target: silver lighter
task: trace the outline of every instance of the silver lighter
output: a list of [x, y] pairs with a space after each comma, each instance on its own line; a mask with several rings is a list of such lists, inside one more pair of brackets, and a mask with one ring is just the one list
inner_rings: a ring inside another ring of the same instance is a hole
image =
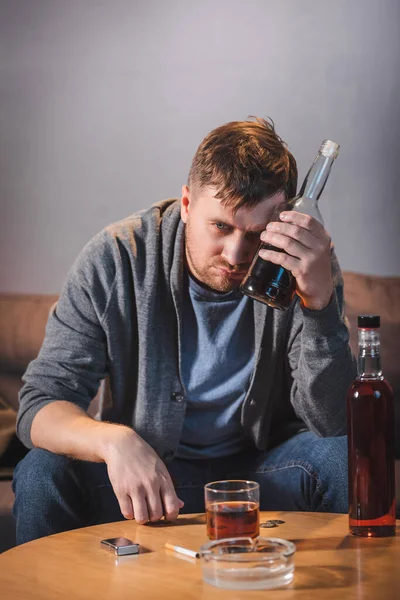
[[101, 547], [109, 551], [114, 553], [116, 555], [121, 556], [131, 554], [139, 554], [139, 543], [133, 543], [130, 539], [123, 537], [117, 537], [115, 538], [105, 539], [101, 541]]

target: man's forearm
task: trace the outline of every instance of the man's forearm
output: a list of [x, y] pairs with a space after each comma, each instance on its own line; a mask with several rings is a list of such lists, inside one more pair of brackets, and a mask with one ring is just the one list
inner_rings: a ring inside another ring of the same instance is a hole
[[[114, 434], [116, 429], [120, 430], [124, 426], [96, 421], [81, 409], [70, 402], [64, 401], [55, 401], [43, 407], [34, 418], [31, 429], [31, 439], [34, 446], [59, 454], [67, 455], [73, 458], [95, 462], [104, 462], [110, 436]], [[130, 430], [125, 426], [124, 429]]]

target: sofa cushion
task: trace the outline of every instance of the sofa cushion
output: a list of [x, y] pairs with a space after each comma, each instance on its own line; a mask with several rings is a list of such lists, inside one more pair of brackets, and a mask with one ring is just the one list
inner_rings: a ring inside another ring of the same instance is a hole
[[4, 400], [7, 405], [11, 407], [17, 412], [19, 405], [18, 395], [23, 383], [21, 378], [21, 374], [5, 374], [0, 371], [0, 397]]
[[353, 351], [357, 357], [358, 349], [357, 316], [363, 314], [373, 314], [380, 315], [381, 321], [381, 343], [382, 367], [385, 376], [395, 391], [396, 398], [400, 393], [400, 370], [398, 353], [400, 334], [400, 277], [386, 277], [360, 274], [349, 272], [343, 272], [346, 315], [349, 319], [350, 329], [350, 343]]
[[44, 337], [45, 327], [50, 309], [59, 297], [52, 295], [0, 294], [0, 371], [11, 373], [23, 373], [29, 362], [37, 356]]
[[5, 403], [0, 396], [0, 461], [3, 454], [6, 452], [15, 433], [16, 415], [16, 411]]
[[0, 553], [1, 553], [15, 546], [16, 541], [15, 538], [15, 523], [12, 514], [12, 510], [14, 499], [14, 497], [11, 486], [11, 481], [0, 481]]

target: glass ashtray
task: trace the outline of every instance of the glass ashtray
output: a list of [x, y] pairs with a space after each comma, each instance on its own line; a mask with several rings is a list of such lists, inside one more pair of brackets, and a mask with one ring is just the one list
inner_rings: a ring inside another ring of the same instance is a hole
[[292, 542], [277, 538], [259, 537], [255, 539], [245, 537], [241, 538], [227, 538], [208, 542], [200, 547], [200, 555], [202, 567], [203, 580], [207, 583], [220, 588], [231, 589], [270, 589], [287, 585], [293, 580], [294, 572], [294, 555], [297, 548]]

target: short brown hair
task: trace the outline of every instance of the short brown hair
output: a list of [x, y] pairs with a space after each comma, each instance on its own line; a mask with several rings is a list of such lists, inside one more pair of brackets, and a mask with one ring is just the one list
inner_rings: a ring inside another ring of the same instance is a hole
[[233, 207], [235, 211], [243, 207], [253, 207], [266, 198], [282, 190], [288, 199], [296, 195], [297, 171], [296, 161], [281, 138], [276, 134], [273, 121], [249, 116], [251, 120], [230, 122], [215, 129], [208, 134], [201, 143], [193, 159], [189, 175], [189, 188], [196, 192], [204, 186], [211, 186], [217, 189], [216, 197], [222, 200], [223, 204]]

